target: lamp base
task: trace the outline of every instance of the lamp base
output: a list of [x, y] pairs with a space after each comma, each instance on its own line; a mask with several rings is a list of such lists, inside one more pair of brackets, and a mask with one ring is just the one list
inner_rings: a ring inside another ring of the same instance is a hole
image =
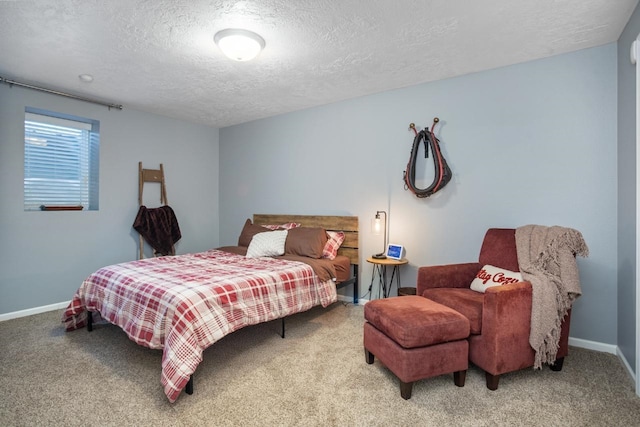
[[372, 255], [372, 258], [375, 259], [385, 259], [388, 257], [383, 253], [378, 253], [380, 254], [376, 254]]

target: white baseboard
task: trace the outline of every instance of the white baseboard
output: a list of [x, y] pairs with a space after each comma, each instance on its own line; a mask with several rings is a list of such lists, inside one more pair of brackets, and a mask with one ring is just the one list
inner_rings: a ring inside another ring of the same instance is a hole
[[45, 306], [38, 307], [9, 313], [0, 314], [0, 322], [17, 318], [19, 318], [42, 313], [55, 310], [64, 309], [70, 304], [70, 300], [65, 302], [62, 302]]
[[616, 355], [617, 353], [617, 355], [621, 360], [634, 382], [635, 384], [636, 380], [636, 376], [631, 366], [628, 362], [626, 358], [619, 348], [618, 347]]
[[608, 344], [597, 342], [581, 339], [569, 337], [568, 344], [572, 346], [613, 354], [618, 354], [618, 347], [615, 345]]
[[582, 339], [573, 338], [569, 337], [569, 345], [582, 348], [608, 353], [616, 355], [622, 362], [635, 384], [636, 381], [636, 376], [633, 369], [624, 356], [617, 345], [606, 344]]
[[[66, 301], [58, 303], [39, 307], [37, 307], [8, 313], [0, 314], [0, 322], [42, 313], [55, 310], [65, 309], [69, 305], [71, 301]], [[346, 302], [352, 302], [353, 298], [349, 296], [338, 295], [338, 300]], [[369, 300], [363, 299], [359, 299], [358, 305], [363, 305]]]

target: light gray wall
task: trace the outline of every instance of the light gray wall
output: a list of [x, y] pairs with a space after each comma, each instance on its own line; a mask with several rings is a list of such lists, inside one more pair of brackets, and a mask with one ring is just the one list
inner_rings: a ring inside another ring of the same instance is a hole
[[636, 268], [636, 250], [637, 232], [636, 228], [637, 200], [636, 175], [637, 171], [636, 154], [636, 68], [629, 60], [630, 46], [640, 32], [640, 7], [636, 7], [618, 42], [618, 201], [618, 331], [617, 342], [621, 352], [635, 372], [636, 344]]
[[[615, 345], [617, 337], [617, 167], [616, 144], [617, 99], [616, 43], [609, 45], [494, 70], [373, 95], [222, 129], [220, 133], [220, 244], [235, 244], [244, 221], [254, 213], [347, 214], [359, 216], [361, 235], [361, 294], [366, 292], [371, 280], [371, 267], [363, 260], [382, 249], [382, 240], [370, 232], [370, 221], [377, 210], [388, 210], [390, 217], [390, 241], [406, 245], [410, 265], [402, 269], [402, 285], [414, 285], [418, 266], [477, 260], [479, 248], [487, 227], [515, 227], [531, 223], [574, 227], [582, 232], [590, 248], [591, 257], [579, 260], [583, 294], [574, 306], [571, 336]], [[430, 126], [434, 115], [442, 120], [436, 131], [455, 178], [443, 191], [430, 199], [419, 199], [403, 189], [402, 175], [408, 161], [413, 135], [407, 128], [412, 121], [420, 127]]]
[[[255, 213], [347, 214], [360, 216], [362, 257], [360, 293], [367, 292], [372, 271], [363, 259], [382, 248], [381, 239], [368, 231], [375, 210], [387, 210], [390, 215], [390, 241], [405, 244], [410, 265], [402, 271], [403, 286], [413, 285], [418, 266], [475, 260], [486, 227], [515, 227], [529, 223], [565, 225], [581, 230], [591, 249], [591, 257], [579, 260], [584, 295], [575, 303], [571, 336], [615, 345], [619, 339], [628, 351], [633, 349], [635, 309], [617, 314], [618, 292], [635, 291], [624, 284], [635, 279], [617, 280], [631, 268], [618, 261], [618, 237], [625, 235], [625, 228], [617, 226], [617, 162], [621, 164], [620, 180], [635, 174], [635, 165], [622, 167], [635, 151], [620, 134], [619, 145], [630, 154], [616, 156], [617, 91], [624, 92], [630, 86], [625, 77], [617, 87], [618, 60], [615, 43], [604, 46], [490, 71], [369, 96], [227, 128], [219, 130], [125, 109], [120, 111], [0, 84], [0, 237], [5, 244], [0, 251], [0, 314], [69, 300], [83, 279], [98, 267], [136, 258], [137, 234], [130, 229], [137, 209], [137, 161], [151, 168], [163, 161], [167, 172], [169, 202], [176, 211], [184, 237], [177, 247], [179, 253], [198, 251], [224, 244], [235, 244], [244, 219]], [[25, 106], [44, 108], [101, 120], [101, 195], [99, 212], [24, 212], [22, 208], [23, 148], [22, 120]], [[407, 128], [411, 121], [422, 127], [429, 126], [434, 115], [442, 118], [436, 132], [456, 178], [440, 193], [429, 199], [418, 199], [403, 189], [402, 174], [408, 160], [413, 135]], [[145, 203], [152, 206], [158, 194], [146, 189]], [[620, 185], [619, 192], [635, 197], [635, 190]], [[637, 10], [629, 26], [638, 26]], [[629, 221], [623, 213], [619, 221]]]
[[[164, 164], [169, 205], [175, 210], [183, 236], [176, 248], [178, 253], [199, 251], [218, 246], [219, 237], [218, 220], [218, 164], [219, 134], [218, 129], [188, 123], [127, 109], [120, 111], [22, 88], [0, 85], [0, 239], [3, 243], [0, 247], [0, 314], [69, 301], [86, 276], [104, 265], [137, 259], [138, 237], [132, 226], [138, 207], [138, 162], [142, 161], [145, 168], [155, 169]], [[100, 120], [101, 130], [100, 165], [100, 210], [81, 212], [27, 212], [23, 211], [24, 106], [41, 108]], [[146, 184], [144, 203], [150, 207], [159, 206], [159, 184]]]

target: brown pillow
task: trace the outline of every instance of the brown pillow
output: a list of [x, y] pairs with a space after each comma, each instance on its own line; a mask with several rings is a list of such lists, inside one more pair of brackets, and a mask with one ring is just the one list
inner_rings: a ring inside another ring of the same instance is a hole
[[322, 257], [324, 247], [327, 241], [327, 236], [325, 230], [321, 228], [301, 227], [289, 229], [285, 245], [285, 253], [319, 259]]
[[259, 225], [252, 224], [252, 221], [249, 219], [247, 219], [241, 232], [238, 242], [238, 246], [248, 247], [254, 235], [260, 233], [273, 231]]

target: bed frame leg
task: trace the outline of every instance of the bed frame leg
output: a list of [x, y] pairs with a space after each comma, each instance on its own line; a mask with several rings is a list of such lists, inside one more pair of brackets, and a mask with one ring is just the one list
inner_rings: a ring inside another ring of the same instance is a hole
[[281, 338], [285, 338], [285, 317], [281, 318]]
[[91, 311], [87, 311], [87, 331], [90, 332], [93, 330], [93, 322], [92, 313]]
[[193, 373], [190, 377], [188, 382], [185, 387], [185, 393], [189, 395], [192, 395], [193, 393]]
[[358, 273], [358, 265], [354, 264], [353, 267], [354, 278], [353, 289], [353, 301], [354, 305], [358, 305], [359, 298], [359, 294]]

